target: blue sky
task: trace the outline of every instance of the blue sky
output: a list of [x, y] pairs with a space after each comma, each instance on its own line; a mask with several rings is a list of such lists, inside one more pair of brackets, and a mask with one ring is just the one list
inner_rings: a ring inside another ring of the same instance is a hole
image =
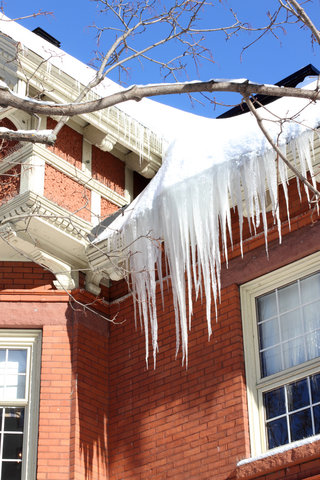
[[[214, 34], [206, 38], [207, 45], [212, 48], [214, 63], [203, 63], [198, 75], [191, 65], [189, 72], [189, 80], [207, 80], [211, 78], [247, 78], [253, 81], [272, 84], [310, 63], [320, 69], [319, 46], [311, 46], [309, 31], [295, 26], [288, 26], [285, 32], [280, 31], [277, 39], [271, 33], [245, 51], [241, 58], [242, 47], [255, 39], [254, 35], [242, 33], [226, 41], [223, 34]], [[88, 27], [94, 23], [102, 25], [110, 21], [110, 17], [99, 15], [96, 2], [88, 0], [67, 0], [63, 1], [41, 0], [32, 0], [28, 3], [23, 0], [4, 0], [2, 4], [8, 17], [15, 18], [41, 11], [53, 12], [52, 16], [43, 16], [19, 22], [30, 30], [40, 26], [62, 43], [61, 48], [86, 63], [92, 59], [96, 48], [94, 29]], [[254, 25], [262, 25], [266, 23], [266, 12], [273, 9], [277, 4], [277, 0], [228, 0], [217, 1], [213, 8], [203, 12], [203, 27], [230, 23], [229, 8], [234, 8], [240, 18]], [[214, 117], [226, 109], [219, 107], [215, 108], [206, 102], [202, 105], [196, 102], [192, 105], [188, 96], [179, 96], [161, 97], [161, 102], [205, 116]], [[135, 65], [126, 81], [130, 84], [135, 83], [155, 83], [161, 81], [159, 71], [147, 64], [142, 68]], [[315, 23], [320, 27], [320, 0], [314, 0], [305, 7]], [[217, 100], [232, 104], [238, 101], [236, 96], [223, 94]], [[112, 79], [117, 80], [116, 74]]]

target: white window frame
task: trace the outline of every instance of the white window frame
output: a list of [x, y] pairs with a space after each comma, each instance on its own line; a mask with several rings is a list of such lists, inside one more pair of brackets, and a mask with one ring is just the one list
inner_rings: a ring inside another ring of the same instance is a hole
[[21, 480], [36, 480], [37, 454], [38, 426], [40, 390], [41, 343], [42, 339], [42, 330], [30, 330], [0, 329], [0, 348], [17, 349], [26, 348], [28, 353], [27, 356], [27, 363], [26, 392], [25, 399], [13, 401], [4, 401], [0, 400], [0, 407], [25, 407], [23, 442], [22, 471], [21, 476]]
[[260, 367], [259, 344], [257, 321], [256, 298], [304, 277], [320, 271], [320, 251], [298, 261], [246, 283], [240, 287], [241, 305], [245, 363], [247, 387], [248, 410], [251, 452], [251, 456], [257, 456], [267, 451], [263, 402], [263, 393], [272, 389], [316, 373], [320, 373], [320, 366], [319, 357], [269, 376], [262, 378]]

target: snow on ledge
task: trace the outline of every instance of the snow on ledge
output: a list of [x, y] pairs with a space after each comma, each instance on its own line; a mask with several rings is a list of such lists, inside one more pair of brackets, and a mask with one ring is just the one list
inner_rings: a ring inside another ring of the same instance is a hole
[[239, 461], [237, 464], [237, 467], [270, 457], [275, 455], [280, 454], [285, 452], [317, 441], [320, 440], [320, 434], [304, 439], [289, 444], [274, 448], [265, 453]]

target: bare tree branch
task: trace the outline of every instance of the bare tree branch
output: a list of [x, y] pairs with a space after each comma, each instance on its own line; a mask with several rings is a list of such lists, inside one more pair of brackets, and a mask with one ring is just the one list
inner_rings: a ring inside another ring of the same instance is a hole
[[312, 90], [287, 87], [281, 87], [270, 85], [265, 85], [251, 82], [246, 79], [226, 80], [214, 79], [207, 81], [199, 81], [191, 82], [143, 85], [133, 85], [128, 88], [97, 100], [80, 103], [58, 104], [51, 102], [44, 102], [32, 99], [20, 97], [9, 89], [0, 84], [0, 105], [5, 108], [9, 106], [25, 111], [29, 113], [47, 115], [61, 115], [72, 116], [95, 112], [130, 100], [140, 101], [143, 97], [151, 97], [163, 95], [181, 94], [199, 92], [235, 92], [245, 95], [260, 94], [278, 97], [288, 97], [309, 99], [313, 101], [320, 99], [320, 93], [318, 89]]
[[253, 114], [257, 121], [259, 127], [267, 140], [277, 154], [284, 162], [287, 166], [302, 183], [314, 194], [317, 201], [319, 200], [320, 196], [320, 192], [316, 189], [314, 187], [299, 171], [298, 169], [293, 166], [279, 148], [277, 144], [273, 140], [266, 129], [263, 124], [263, 120], [257, 111], [252, 102], [248, 96], [243, 96], [250, 110]]

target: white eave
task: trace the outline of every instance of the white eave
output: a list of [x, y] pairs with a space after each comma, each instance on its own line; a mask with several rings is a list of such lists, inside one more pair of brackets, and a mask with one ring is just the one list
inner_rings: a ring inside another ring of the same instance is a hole
[[[45, 99], [60, 103], [68, 103], [73, 102], [82, 89], [94, 76], [94, 70], [15, 22], [2, 21], [0, 27], [2, 34], [0, 38], [0, 61], [5, 81], [13, 88], [18, 91], [17, 80], [24, 81], [29, 77], [29, 87], [32, 92], [45, 92]], [[143, 124], [143, 115], [132, 116], [135, 109], [130, 108], [130, 114], [126, 113], [125, 105], [118, 107], [111, 107], [105, 110], [79, 116], [72, 118], [81, 126], [85, 138], [91, 143], [106, 151], [111, 151], [119, 158], [124, 161], [129, 168], [148, 178], [153, 177], [161, 165], [162, 157], [162, 137]], [[89, 92], [87, 99], [94, 100], [117, 91], [123, 88], [106, 78], [94, 91]], [[19, 67], [15, 60], [17, 44], [19, 53]], [[139, 112], [139, 104], [135, 111]], [[82, 78], [82, 83], [77, 79]], [[43, 62], [43, 58], [49, 59]]]

